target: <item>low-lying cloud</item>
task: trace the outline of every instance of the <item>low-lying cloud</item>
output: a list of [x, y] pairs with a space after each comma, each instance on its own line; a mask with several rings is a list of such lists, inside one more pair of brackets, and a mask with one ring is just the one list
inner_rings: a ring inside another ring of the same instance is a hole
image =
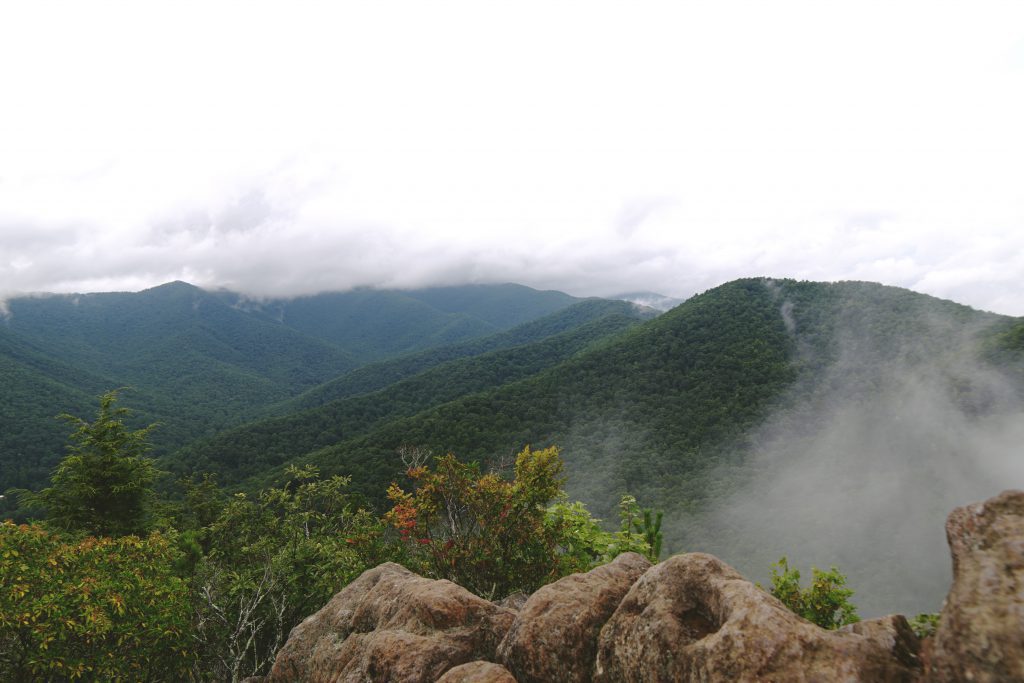
[[784, 555], [809, 578], [811, 564], [825, 569], [834, 564], [847, 574], [864, 616], [938, 611], [951, 581], [951, 564], [944, 531], [944, 519], [954, 507], [986, 499], [1007, 488], [1024, 488], [1024, 405], [1020, 387], [979, 359], [971, 333], [945, 321], [931, 320], [917, 330], [918, 336], [896, 346], [878, 341], [893, 328], [875, 327], [885, 316], [873, 316], [855, 327], [839, 325], [839, 354], [813, 386], [797, 384], [790, 407], [771, 417], [751, 436], [750, 475], [747, 485], [719, 504], [706, 522], [707, 534], [698, 542], [736, 562], [746, 575], [767, 581], [769, 565]]
[[[424, 177], [395, 174], [392, 198], [367, 199], [385, 187], [353, 184], [330, 166], [295, 164], [262, 169], [250, 178], [213, 179], [190, 194], [120, 199], [127, 168], [104, 168], [84, 182], [97, 206], [9, 209], [0, 204], [0, 292], [136, 290], [179, 278], [204, 287], [224, 287], [255, 297], [283, 297], [356, 287], [411, 288], [436, 285], [513, 281], [585, 296], [648, 291], [683, 298], [733, 278], [764, 274], [817, 280], [866, 279], [912, 288], [987, 309], [1014, 314], [1024, 313], [1024, 231], [1012, 234], [958, 233], [951, 227], [934, 240], [931, 231], [887, 215], [824, 217], [792, 225], [758, 224], [751, 211], [724, 208], [716, 217], [705, 203], [664, 196], [633, 198], [626, 192], [588, 204], [590, 187], [560, 193], [524, 192], [513, 207], [466, 195]], [[436, 187], [433, 198], [409, 187], [418, 184]], [[56, 182], [49, 187], [59, 197], [63, 186]], [[43, 197], [45, 188], [37, 188], [27, 196]], [[416, 207], [405, 205], [406, 195], [415, 198]]]

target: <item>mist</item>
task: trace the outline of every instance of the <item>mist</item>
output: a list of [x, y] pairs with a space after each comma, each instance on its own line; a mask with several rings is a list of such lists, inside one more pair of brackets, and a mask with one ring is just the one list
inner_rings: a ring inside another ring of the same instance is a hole
[[[770, 565], [785, 555], [809, 583], [812, 565], [825, 569], [836, 564], [847, 576], [862, 617], [939, 611], [951, 581], [951, 562], [944, 531], [945, 518], [954, 507], [985, 499], [1005, 489], [1024, 487], [1024, 407], [1019, 386], [979, 358], [977, 339], [986, 324], [980, 315], [964, 326], [962, 317], [937, 317], [921, 310], [904, 318], [890, 311], [839, 313], [831, 356], [823, 359], [801, 335], [799, 308], [784, 300], [779, 309], [791, 334], [795, 335], [798, 361], [810, 370], [797, 382], [785, 404], [748, 437], [750, 446], [743, 485], [716, 504], [687, 539], [688, 550], [703, 550], [720, 555], [753, 580], [769, 583]], [[680, 520], [666, 519], [670, 531]]]

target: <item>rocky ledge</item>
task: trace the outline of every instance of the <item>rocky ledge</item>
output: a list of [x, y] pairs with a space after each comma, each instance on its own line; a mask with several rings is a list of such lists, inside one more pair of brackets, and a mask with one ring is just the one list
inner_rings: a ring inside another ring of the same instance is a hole
[[1008, 491], [988, 501], [954, 510], [946, 525], [953, 558], [954, 580], [934, 638], [920, 643], [903, 616], [892, 615], [829, 632], [801, 619], [717, 558], [703, 553], [680, 554], [653, 566], [644, 558], [631, 552], [587, 573], [572, 575], [544, 587], [520, 603], [493, 604], [452, 583], [422, 578], [393, 563], [370, 569], [292, 631], [265, 681], [504, 683], [611, 681], [989, 681], [1024, 680], [1024, 492]]

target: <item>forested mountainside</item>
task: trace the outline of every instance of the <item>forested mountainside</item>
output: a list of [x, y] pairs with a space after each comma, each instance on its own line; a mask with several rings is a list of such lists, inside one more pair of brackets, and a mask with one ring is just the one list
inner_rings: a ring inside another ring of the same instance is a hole
[[[366, 366], [314, 390], [313, 396], [337, 395], [344, 396], [319, 406], [245, 425], [192, 444], [161, 460], [161, 466], [178, 473], [207, 471], [217, 473], [222, 483], [231, 485], [253, 476], [265, 479], [275, 466], [284, 464], [311, 452], [370, 432], [377, 427], [472, 394], [496, 389], [557, 365], [606, 338], [612, 337], [650, 317], [648, 312], [622, 301], [590, 300], [493, 337]], [[385, 460], [394, 466], [393, 452]]]
[[292, 412], [300, 409], [322, 405], [332, 400], [375, 391], [406, 378], [446, 362], [533, 343], [555, 336], [607, 316], [617, 315], [645, 321], [658, 315], [656, 310], [632, 304], [625, 301], [592, 298], [583, 300], [559, 311], [517, 326], [507, 331], [476, 339], [404, 355], [394, 359], [369, 364], [311, 389], [299, 396], [274, 407], [275, 412]]
[[558, 291], [540, 291], [516, 284], [472, 285], [404, 291], [364, 289], [279, 300], [251, 301], [231, 293], [222, 293], [223, 298], [239, 308], [264, 316], [305, 334], [333, 343], [350, 353], [362, 364], [412, 352], [455, 343], [505, 330], [564, 308], [580, 300]]
[[0, 362], [5, 386], [0, 394], [0, 488], [41, 486], [63, 454], [68, 429], [54, 417], [59, 413], [88, 414], [98, 394], [118, 386], [131, 386], [126, 398], [133, 408], [135, 424], [161, 423], [151, 437], [158, 455], [265, 413], [272, 406], [347, 373], [370, 360], [493, 334], [568, 306], [579, 300], [558, 292], [543, 292], [516, 285], [437, 288], [420, 292], [362, 291], [256, 303], [227, 292], [209, 292], [180, 281], [140, 292], [33, 296], [7, 300], [7, 314], [0, 319]]
[[[354, 474], [357, 486], [378, 496], [398, 465], [392, 453], [402, 443], [458, 452], [464, 457], [485, 457], [525, 442], [559, 442], [572, 464], [575, 452], [584, 453], [593, 488], [577, 483], [590, 500], [614, 501], [617, 490], [633, 490], [660, 499], [659, 491], [678, 491], [692, 481], [691, 469], [719, 463], [719, 456], [738, 454], [739, 440], [763, 411], [803, 370], [826, 366], [835, 353], [831, 339], [839, 300], [856, 300], [873, 310], [864, 293], [881, 291], [889, 308], [903, 295], [911, 302], [928, 298], [878, 286], [766, 285], [763, 280], [748, 280], [714, 289], [606, 346], [567, 360], [549, 353], [556, 339], [548, 340], [542, 351], [525, 347], [510, 355], [481, 355], [471, 363], [446, 366], [375, 396], [240, 429], [188, 451], [201, 462], [217, 462], [220, 448], [241, 471], [261, 472], [268, 461], [245, 463], [245, 450], [251, 460], [270, 457], [284, 462], [312, 444], [330, 447], [312, 456], [312, 460], [333, 470]], [[503, 338], [497, 336], [488, 341], [444, 349], [362, 369], [312, 391], [312, 395], [354, 396], [426, 368], [429, 358], [446, 359], [468, 348], [482, 350]], [[799, 342], [787, 330], [787, 315], [792, 316], [800, 303], [801, 331]], [[890, 324], [911, 325], [906, 311], [892, 309]], [[691, 483], [683, 498], [694, 499], [705, 487]], [[557, 367], [525, 363], [527, 353]], [[380, 472], [379, 476], [363, 475], [360, 462]], [[783, 286], [792, 287], [787, 306], [780, 298]], [[353, 443], [324, 444], [345, 441], [340, 435], [362, 435]], [[408, 407], [398, 411], [386, 407], [397, 401]], [[487, 373], [503, 367], [507, 370], [485, 380]], [[229, 449], [232, 439], [247, 445]], [[396, 417], [410, 417], [400, 423], [388, 424]], [[797, 347], [814, 350], [798, 356]], [[843, 303], [846, 317], [855, 311]], [[970, 309], [953, 306], [958, 314]]]
[[[608, 519], [622, 492], [666, 510], [666, 549], [707, 549], [758, 577], [784, 552], [805, 564], [839, 562], [855, 580], [887, 584], [860, 599], [869, 611], [885, 611], [888, 601], [909, 612], [938, 598], [949, 577], [941, 528], [944, 510], [1019, 479], [1021, 409], [1020, 321], [896, 288], [867, 283], [826, 284], [762, 279], [734, 281], [695, 297], [671, 311], [530, 376], [495, 376], [512, 381], [496, 388], [470, 382], [462, 396], [443, 390], [445, 372], [416, 376], [414, 396], [435, 396], [438, 402], [407, 400], [399, 411], [384, 407], [404, 394], [399, 390], [340, 404], [353, 412], [297, 416], [284, 422], [301, 431], [302, 419], [318, 437], [292, 438], [298, 449], [274, 440], [269, 423], [240, 433], [255, 446], [246, 465], [244, 449], [229, 449], [228, 478], [251, 468], [258, 471], [242, 486], [253, 491], [279, 480], [284, 463], [314, 463], [328, 473], [352, 475], [352, 487], [376, 502], [402, 468], [395, 451], [404, 445], [486, 461], [513, 453], [525, 444], [562, 446], [569, 476], [568, 492]], [[338, 441], [268, 469], [274, 453], [288, 454], [333, 439]], [[501, 355], [475, 359], [473, 374], [482, 372]], [[875, 538], [880, 526], [892, 531], [884, 540]], [[215, 448], [208, 449], [202, 459], [216, 462]], [[891, 561], [904, 551], [910, 562]]]
[[331, 472], [351, 473], [354, 485], [370, 496], [380, 496], [401, 465], [393, 454], [400, 445], [411, 445], [439, 452], [451, 450], [466, 459], [501, 456], [526, 443], [562, 445], [576, 490], [605, 514], [623, 489], [661, 502], [660, 491], [681, 493], [694, 501], [703, 487], [693, 483], [692, 472], [710, 465], [752, 426], [768, 404], [793, 382], [798, 373], [789, 358], [791, 342], [775, 301], [776, 294], [758, 280], [735, 282], [694, 298], [676, 309], [534, 376], [485, 391], [474, 392], [412, 416], [381, 424], [367, 433], [311, 453], [306, 459]]
[[[544, 292], [503, 319], [483, 301], [488, 290], [512, 309], [531, 292], [516, 287], [439, 289], [425, 294], [353, 292], [337, 315], [354, 326], [359, 308], [407, 311], [428, 305], [435, 313], [409, 318], [419, 335], [391, 334], [392, 324], [372, 315], [369, 326], [408, 354], [356, 367], [370, 358], [359, 335], [326, 313], [343, 295], [327, 295], [302, 302], [250, 302], [225, 293], [209, 294], [179, 283], [139, 294], [170, 299], [176, 320], [145, 322], [153, 312], [116, 294], [110, 301], [134, 312], [131, 325], [112, 314], [72, 334], [61, 332], [59, 314], [29, 314], [12, 301], [12, 316], [0, 330], [0, 344], [14, 391], [5, 396], [4, 471], [8, 486], [40, 478], [60, 456], [61, 424], [42, 425], [60, 410], [87, 415], [90, 398], [104, 389], [131, 383], [137, 388], [124, 402], [139, 411], [138, 422], [165, 421], [155, 433], [162, 467], [176, 475], [215, 471], [223, 484], [252, 493], [281, 481], [286, 465], [315, 464], [325, 473], [351, 476], [351, 490], [380, 505], [388, 485], [403, 473], [398, 448], [409, 447], [486, 463], [501, 460], [527, 446], [560, 445], [568, 474], [567, 492], [607, 519], [624, 492], [665, 511], [665, 551], [708, 550], [757, 578], [783, 553], [801, 565], [838, 563], [849, 573], [867, 612], [927, 610], [949, 580], [941, 521], [947, 509], [1024, 482], [1020, 444], [1024, 442], [1024, 322], [896, 288], [861, 282], [819, 283], [751, 278], [716, 287], [659, 316], [626, 302], [579, 300]], [[461, 326], [469, 316], [492, 334], [423, 349]], [[50, 309], [78, 310], [89, 297], [40, 299]], [[531, 315], [540, 316], [505, 331], [492, 330]], [[303, 330], [287, 326], [306, 315]], [[19, 314], [34, 325], [18, 327]]]

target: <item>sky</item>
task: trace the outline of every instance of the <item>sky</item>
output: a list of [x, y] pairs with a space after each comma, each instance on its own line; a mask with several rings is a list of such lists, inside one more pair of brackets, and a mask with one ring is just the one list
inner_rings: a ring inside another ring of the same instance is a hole
[[4, 3], [0, 16], [0, 298], [28, 292], [136, 290], [177, 279], [261, 297], [291, 296], [358, 286], [395, 287], [510, 281], [587, 296], [646, 290], [683, 298], [738, 277], [762, 275], [814, 280], [871, 279], [1006, 314], [1024, 315], [1024, 5], [1016, 2], [575, 2], [379, 2]]

